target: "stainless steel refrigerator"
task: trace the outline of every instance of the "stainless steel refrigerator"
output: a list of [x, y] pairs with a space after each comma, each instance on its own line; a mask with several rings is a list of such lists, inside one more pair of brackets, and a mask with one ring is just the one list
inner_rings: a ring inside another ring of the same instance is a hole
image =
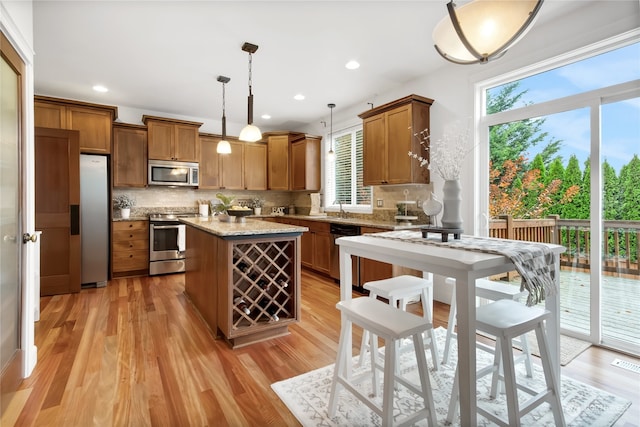
[[81, 228], [81, 252], [82, 256], [81, 267], [81, 282], [83, 287], [95, 286], [100, 287], [106, 286], [108, 277], [109, 253], [109, 213], [108, 178], [107, 158], [105, 156], [80, 154], [80, 206]]

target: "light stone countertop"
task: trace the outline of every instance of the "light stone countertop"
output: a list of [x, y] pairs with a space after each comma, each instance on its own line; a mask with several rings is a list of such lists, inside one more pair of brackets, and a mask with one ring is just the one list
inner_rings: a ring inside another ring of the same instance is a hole
[[180, 218], [180, 222], [192, 226], [201, 230], [220, 237], [249, 236], [267, 235], [293, 233], [302, 233], [308, 231], [307, 227], [294, 226], [256, 219], [248, 218], [243, 223], [231, 222], [222, 222], [216, 216], [204, 218], [197, 217], [191, 218]]

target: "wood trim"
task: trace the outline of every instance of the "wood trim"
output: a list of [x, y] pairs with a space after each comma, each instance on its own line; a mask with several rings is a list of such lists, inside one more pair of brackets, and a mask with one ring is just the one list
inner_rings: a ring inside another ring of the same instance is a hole
[[358, 115], [361, 119], [365, 119], [372, 116], [391, 110], [403, 105], [414, 102], [415, 103], [422, 103], [431, 106], [435, 100], [417, 95], [413, 94], [402, 98], [398, 99], [366, 111]]
[[73, 106], [96, 109], [104, 111], [107, 110], [111, 112], [112, 116], [112, 120], [117, 119], [118, 115], [118, 107], [116, 106], [97, 104], [81, 101], [64, 99], [45, 96], [39, 95], [34, 95], [34, 102], [46, 102], [50, 103], [63, 104], [67, 106]]
[[204, 124], [200, 122], [189, 121], [169, 118], [154, 116], [147, 115], [143, 115], [142, 118], [143, 124], [144, 122], [146, 126], [148, 120], [162, 122], [174, 124], [191, 125], [199, 127]]

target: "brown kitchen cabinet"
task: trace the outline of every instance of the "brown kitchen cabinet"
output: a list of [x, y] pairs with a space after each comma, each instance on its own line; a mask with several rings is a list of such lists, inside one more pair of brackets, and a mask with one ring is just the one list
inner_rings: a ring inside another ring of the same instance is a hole
[[321, 137], [309, 135], [302, 135], [292, 141], [291, 148], [291, 190], [302, 190], [319, 191], [321, 187]]
[[429, 170], [420, 166], [419, 162], [407, 155], [409, 151], [423, 155], [427, 154], [420, 144], [420, 139], [413, 135], [430, 128], [430, 110], [433, 100], [417, 95], [411, 95], [366, 111], [358, 116], [363, 119], [363, 180], [365, 185], [401, 184], [418, 183], [429, 183]]
[[185, 284], [185, 292], [215, 336], [221, 333], [233, 348], [288, 334], [288, 326], [300, 321], [300, 240], [299, 236], [257, 235], [235, 239], [225, 239], [187, 225], [187, 250]]
[[267, 190], [267, 146], [263, 143], [246, 143], [228, 138], [232, 152], [221, 156], [216, 150], [221, 136], [200, 134], [200, 189], [263, 190]]
[[333, 243], [330, 231], [330, 224], [327, 222], [299, 220], [297, 225], [309, 228], [309, 231], [302, 234], [301, 243], [301, 264], [306, 267], [322, 273], [330, 274], [331, 265], [331, 247]]
[[292, 137], [289, 132], [277, 132], [262, 135], [267, 140], [268, 152], [268, 166], [267, 170], [268, 178], [268, 188], [271, 190], [290, 190], [290, 141]]
[[145, 220], [133, 220], [129, 221], [114, 221], [112, 228], [112, 277], [124, 277], [142, 275], [148, 274], [149, 262], [149, 222]]
[[147, 184], [147, 134], [146, 126], [118, 123], [113, 125], [113, 187], [145, 187]]
[[142, 120], [147, 125], [148, 135], [148, 158], [158, 160], [168, 160], [192, 162], [199, 162], [200, 150], [199, 129], [202, 123], [151, 116], [143, 115]]
[[[390, 278], [393, 277], [393, 265], [365, 258], [359, 258], [360, 266], [360, 284], [363, 284], [372, 281]], [[389, 230], [370, 227], [361, 227], [361, 234], [375, 233], [384, 232]]]
[[280, 132], [269, 132], [262, 135], [267, 142], [268, 150], [267, 158], [268, 162], [267, 172], [268, 176], [268, 190], [305, 190], [318, 191], [321, 187], [320, 169], [321, 137], [295, 132], [282, 131]]
[[106, 154], [111, 153], [112, 133], [112, 125], [117, 116], [117, 107], [41, 96], [34, 96], [34, 121], [35, 127], [41, 127], [72, 130], [79, 130], [80, 153]]

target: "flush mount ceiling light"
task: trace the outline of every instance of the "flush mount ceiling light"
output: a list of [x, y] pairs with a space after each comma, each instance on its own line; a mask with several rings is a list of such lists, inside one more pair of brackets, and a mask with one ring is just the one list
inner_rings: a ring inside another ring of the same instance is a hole
[[544, 0], [497, 1], [493, 0], [474, 0], [458, 8], [450, 1], [447, 5], [448, 14], [436, 26], [433, 31], [434, 46], [437, 52], [448, 61], [459, 64], [466, 64], [485, 63], [491, 60], [499, 58], [505, 54], [507, 50], [522, 38], [531, 26]]
[[345, 64], [345, 67], [350, 70], [354, 70], [359, 68], [360, 66], [360, 65], [357, 61], [353, 60], [351, 60]]
[[335, 153], [333, 149], [332, 125], [332, 114], [333, 108], [335, 108], [336, 104], [332, 103], [327, 104], [327, 105], [330, 109], [331, 114], [330, 115], [330, 134], [329, 138], [330, 144], [330, 149], [328, 153], [327, 154], [327, 159], [331, 161], [335, 160]]
[[300, 101], [305, 99], [305, 96], [301, 94], [296, 94], [294, 97], [294, 99]]
[[225, 85], [230, 81], [229, 77], [222, 76], [218, 76], [217, 81], [222, 83], [222, 137], [220, 141], [218, 142], [216, 151], [220, 154], [231, 154], [231, 147], [229, 143], [226, 139], [226, 122], [225, 99]]
[[253, 105], [252, 82], [252, 54], [256, 52], [259, 46], [246, 42], [242, 46], [242, 51], [248, 52], [249, 56], [249, 77], [248, 82], [249, 86], [248, 107], [248, 123], [241, 131], [239, 137], [240, 141], [255, 142], [263, 138], [260, 130], [257, 126], [253, 125]]
[[92, 88], [93, 90], [97, 92], [104, 93], [108, 92], [108, 88], [102, 85], [94, 85]]

